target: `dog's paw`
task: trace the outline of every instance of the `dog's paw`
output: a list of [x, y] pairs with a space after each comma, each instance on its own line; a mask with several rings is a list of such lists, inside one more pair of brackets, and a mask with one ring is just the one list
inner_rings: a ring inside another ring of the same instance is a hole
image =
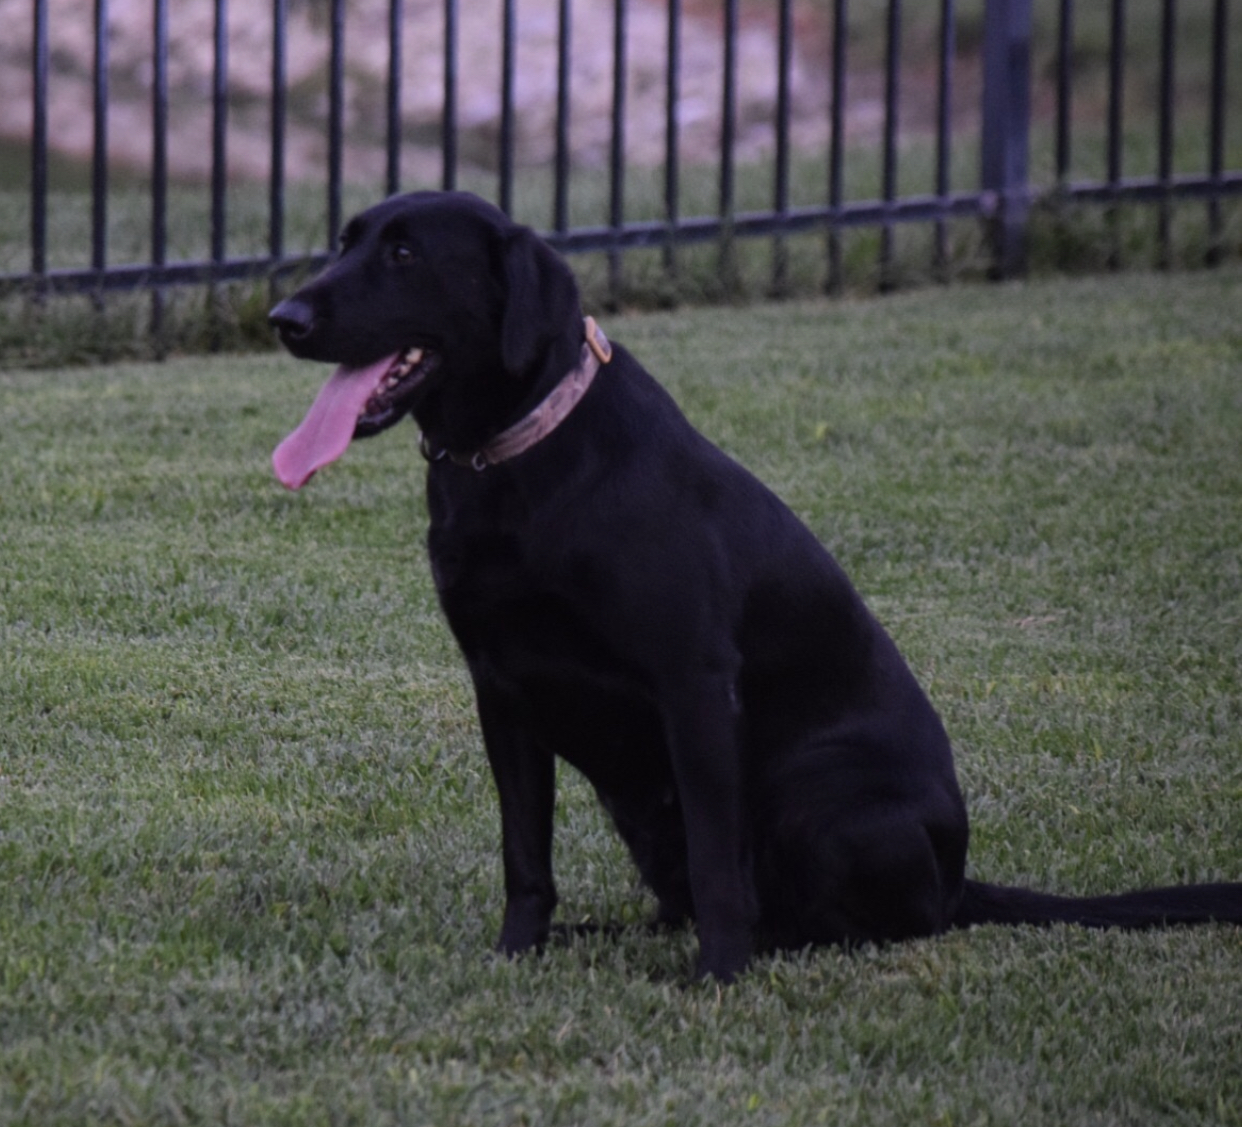
[[496, 952], [506, 957], [513, 958], [529, 953], [541, 953], [546, 946], [551, 929], [547, 921], [541, 925], [521, 924], [514, 924], [507, 919], [495, 947]]
[[747, 969], [752, 953], [752, 943], [748, 937], [735, 936], [731, 938], [700, 938], [700, 952], [695, 967], [694, 982], [711, 981], [724, 985], [731, 984]]

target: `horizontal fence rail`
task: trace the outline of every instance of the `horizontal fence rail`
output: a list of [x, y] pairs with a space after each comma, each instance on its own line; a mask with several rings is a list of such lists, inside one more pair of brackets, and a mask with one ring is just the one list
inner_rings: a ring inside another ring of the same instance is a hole
[[[684, 5], [677, 0], [494, 0], [490, 22], [465, 24], [466, 6], [454, 0], [416, 5], [400, 0], [322, 0], [308, 25], [305, 5], [270, 0], [267, 9], [220, 0], [150, 0], [145, 159], [116, 161], [116, 23], [108, 0], [93, 0], [90, 59], [89, 235], [79, 262], [55, 250], [58, 138], [51, 119], [61, 77], [52, 44], [67, 21], [82, 22], [81, 4], [33, 0], [29, 42], [28, 191], [10, 190], [29, 218], [26, 262], [0, 271], [0, 291], [37, 296], [151, 290], [153, 330], [159, 332], [165, 289], [278, 277], [326, 262], [343, 222], [347, 200], [373, 181], [373, 197], [413, 187], [473, 188], [538, 228], [564, 253], [603, 253], [609, 294], [622, 294], [627, 252], [658, 250], [665, 276], [676, 277], [683, 248], [718, 243], [720, 275], [728, 276], [739, 239], [770, 240], [770, 291], [788, 290], [790, 239], [822, 236], [822, 285], [831, 292], [845, 284], [845, 239], [860, 229], [875, 233], [872, 276], [881, 290], [898, 283], [898, 230], [916, 225], [931, 232], [930, 267], [938, 278], [951, 274], [953, 223], [979, 226], [988, 273], [1005, 278], [1027, 269], [1034, 212], [1087, 208], [1104, 218], [1110, 266], [1123, 261], [1122, 209], [1139, 206], [1154, 214], [1156, 264], [1172, 264], [1178, 208], [1201, 208], [1202, 260], [1212, 265], [1239, 251], [1233, 203], [1242, 193], [1232, 60], [1240, 53], [1229, 0], [1076, 5], [1073, 0], [942, 0], [935, 7], [892, 0], [777, 0]], [[253, 111], [254, 91], [235, 86], [232, 64], [241, 24], [266, 28], [265, 170], [230, 168], [235, 114]], [[179, 132], [172, 63], [177, 24], [192, 9], [203, 10], [200, 88], [209, 128], [202, 143]], [[1127, 106], [1131, 45], [1151, 42], [1151, 168], [1135, 171]], [[381, 4], [381, 48], [367, 80], [383, 90], [361, 111], [349, 53], [353, 24]], [[147, 194], [146, 249], [119, 253], [108, 243], [119, 180]], [[265, 186], [266, 228], [261, 244], [237, 252], [229, 205], [240, 181]], [[176, 257], [172, 200], [205, 194], [206, 255]], [[607, 98], [580, 105], [582, 35], [608, 46]], [[322, 184], [320, 236], [291, 238], [291, 209], [309, 181]], [[528, 30], [539, 21], [556, 25], [545, 74], [523, 71]], [[1180, 135], [1179, 77], [1203, 92], [1193, 112], [1204, 139], [1197, 152]], [[307, 75], [290, 73], [310, 34], [322, 41], [322, 80], [307, 100]], [[323, 138], [312, 176], [293, 155], [294, 114], [299, 128]], [[661, 98], [635, 108], [637, 63], [659, 78]], [[691, 105], [711, 121], [712, 147], [687, 146]], [[769, 90], [755, 91], [755, 44], [770, 44]], [[382, 154], [379, 174], [360, 177], [352, 165], [366, 145]], [[481, 78], [473, 56], [481, 38], [493, 39], [494, 73]], [[1083, 176], [1076, 148], [1103, 153], [1103, 171]], [[575, 205], [588, 178], [600, 204], [593, 220]], [[187, 144], [206, 153], [205, 176], [182, 168]], [[927, 183], [912, 191], [907, 164], [918, 149]], [[879, 174], [871, 192], [849, 183], [860, 164]], [[489, 82], [492, 116], [479, 126], [474, 107]], [[1035, 135], [1046, 137], [1050, 156], [1035, 168]], [[708, 204], [687, 186], [713, 180]], [[808, 198], [806, 165], [814, 165], [817, 198]], [[530, 117], [547, 123], [547, 135], [531, 139]], [[709, 32], [717, 47], [706, 64], [700, 42]], [[435, 104], [427, 110], [426, 74], [433, 74]], [[658, 51], [650, 47], [653, 14], [658, 15]], [[585, 124], [598, 141], [580, 141]]]

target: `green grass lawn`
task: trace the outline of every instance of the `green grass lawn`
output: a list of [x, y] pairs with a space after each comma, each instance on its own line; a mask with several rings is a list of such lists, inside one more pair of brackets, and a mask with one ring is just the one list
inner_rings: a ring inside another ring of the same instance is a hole
[[[691, 934], [583, 939], [513, 963], [489, 955], [502, 912], [498, 821], [466, 676], [436, 608], [423, 550], [422, 469], [411, 427], [355, 447], [300, 495], [285, 494], [268, 471], [268, 451], [307, 407], [323, 373], [273, 354], [0, 375], [0, 1124], [477, 1124], [1242, 1124], [1242, 933], [1225, 927], [1131, 935], [988, 928], [893, 947], [762, 959], [735, 989], [683, 986], [695, 949]], [[702, 429], [773, 485], [837, 554], [906, 652], [953, 733], [975, 826], [972, 874], [1082, 893], [1185, 880], [1242, 879], [1242, 269], [928, 290], [882, 300], [792, 303], [610, 318], [605, 327], [650, 363]], [[563, 771], [556, 854], [566, 920], [640, 921], [652, 907], [583, 782]]]

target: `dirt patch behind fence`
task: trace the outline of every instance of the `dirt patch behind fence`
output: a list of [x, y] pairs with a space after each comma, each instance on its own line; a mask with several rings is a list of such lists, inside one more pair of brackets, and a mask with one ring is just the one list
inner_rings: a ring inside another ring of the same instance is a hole
[[[169, 166], [174, 176], [192, 180], [210, 171], [214, 21], [212, 0], [180, 0], [171, 6], [168, 63], [170, 102]], [[111, 0], [108, 30], [108, 154], [113, 163], [143, 170], [152, 160], [151, 97], [154, 78], [152, 0]], [[272, 21], [267, 7], [234, 5], [227, 25], [228, 171], [233, 177], [263, 177], [269, 172]], [[344, 125], [347, 175], [360, 181], [382, 173], [388, 57], [388, 6], [385, 0], [350, 0], [346, 21]], [[287, 170], [293, 178], [319, 175], [326, 159], [329, 41], [326, 3], [290, 0], [287, 27]], [[406, 165], [418, 179], [437, 179], [444, 79], [443, 0], [407, 0], [402, 45], [402, 117]], [[587, 166], [607, 163], [612, 137], [614, 6], [612, 0], [576, 0], [572, 7], [570, 141], [574, 162]], [[485, 167], [495, 162], [501, 112], [502, 10], [499, 0], [459, 5], [459, 113], [462, 160]], [[55, 152], [85, 158], [93, 148], [94, 26], [79, 0], [50, 0], [49, 136]], [[554, 145], [558, 29], [557, 0], [524, 0], [518, 7], [515, 101], [517, 160], [529, 166], [550, 160]], [[627, 25], [626, 160], [651, 165], [664, 159], [668, 6], [651, 0], [633, 0]], [[692, 5], [683, 17], [678, 118], [682, 159], [710, 161], [718, 150], [722, 111], [723, 30], [720, 15]], [[769, 5], [745, 10], [738, 37], [737, 155], [742, 159], [758, 155], [774, 144], [778, 55], [775, 13]], [[790, 117], [795, 145], [822, 146], [828, 137], [828, 36], [815, 13], [800, 12], [790, 80]], [[31, 49], [33, 21], [31, 0], [0, 0], [0, 135], [28, 139], [32, 120]], [[847, 128], [855, 138], [875, 132], [883, 116], [878, 81], [861, 73], [852, 84]]]

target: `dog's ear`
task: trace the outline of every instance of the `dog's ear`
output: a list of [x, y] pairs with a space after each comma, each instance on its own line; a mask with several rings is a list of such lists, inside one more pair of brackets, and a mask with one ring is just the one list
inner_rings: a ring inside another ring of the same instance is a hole
[[506, 373], [517, 376], [526, 372], [537, 359], [541, 350], [562, 334], [576, 331], [581, 315], [577, 285], [566, 263], [528, 227], [518, 227], [505, 239], [503, 270], [505, 289], [501, 336], [502, 358]]

